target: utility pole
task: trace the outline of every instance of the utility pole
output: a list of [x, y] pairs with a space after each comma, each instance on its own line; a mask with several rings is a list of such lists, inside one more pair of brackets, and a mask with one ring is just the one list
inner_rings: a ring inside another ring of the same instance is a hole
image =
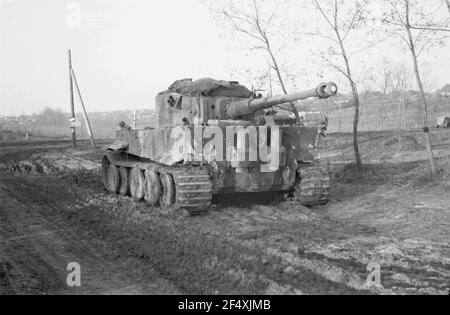
[[70, 96], [71, 114], [71, 118], [70, 123], [71, 121], [72, 141], [72, 147], [75, 149], [77, 146], [76, 132], [75, 119], [75, 113], [74, 100], [73, 89], [72, 70], [72, 66], [71, 51], [69, 48], [68, 52], [69, 72], [69, 82]]
[[85, 108], [84, 103], [79, 86], [76, 78], [75, 73], [73, 69], [71, 69], [71, 74], [76, 87], [79, 98], [83, 111], [83, 115], [86, 125], [88, 133], [90, 138], [91, 145], [94, 149], [95, 147], [95, 142], [93, 132], [91, 126], [90, 120], [89, 119]]

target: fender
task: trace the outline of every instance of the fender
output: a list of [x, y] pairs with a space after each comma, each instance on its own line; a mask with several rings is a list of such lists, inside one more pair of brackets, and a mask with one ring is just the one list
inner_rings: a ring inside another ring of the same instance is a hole
[[127, 150], [129, 145], [128, 142], [116, 141], [114, 143], [107, 147], [109, 148], [106, 149], [115, 151], [118, 150]]

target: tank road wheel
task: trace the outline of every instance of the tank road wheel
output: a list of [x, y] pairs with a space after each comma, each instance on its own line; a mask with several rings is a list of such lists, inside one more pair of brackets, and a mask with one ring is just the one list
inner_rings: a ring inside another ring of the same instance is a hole
[[110, 164], [107, 171], [107, 187], [110, 192], [116, 194], [119, 192], [120, 180], [120, 176], [119, 167], [116, 166], [112, 164]]
[[174, 204], [175, 202], [175, 186], [174, 181], [171, 174], [161, 174], [160, 178], [162, 190], [159, 202], [161, 206], [169, 206]]
[[109, 191], [107, 176], [108, 178], [108, 171], [110, 164], [110, 163], [109, 159], [105, 156], [104, 155], [102, 162], [102, 179], [105, 189]]
[[144, 197], [145, 185], [145, 179], [144, 172], [141, 170], [137, 168], [133, 168], [130, 172], [129, 180], [130, 184], [130, 192], [131, 196], [141, 201]]
[[149, 170], [148, 169], [145, 173], [145, 199], [151, 206], [155, 206], [158, 204], [161, 194], [162, 190], [161, 187], [161, 183], [158, 175], [155, 171]]
[[304, 165], [299, 168], [300, 182], [296, 186], [294, 193], [296, 198], [301, 204], [305, 206], [310, 207], [327, 204], [329, 200], [330, 188], [330, 177], [327, 168], [323, 166], [319, 165], [313, 165], [307, 166]]
[[124, 196], [125, 196], [129, 195], [130, 191], [130, 187], [129, 182], [130, 182], [129, 178], [129, 174], [130, 172], [128, 168], [124, 167], [120, 167], [119, 169], [120, 177], [120, 182], [119, 193]]

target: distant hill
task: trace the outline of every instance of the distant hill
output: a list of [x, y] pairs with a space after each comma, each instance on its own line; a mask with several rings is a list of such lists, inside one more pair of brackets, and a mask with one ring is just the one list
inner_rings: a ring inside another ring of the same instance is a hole
[[[70, 114], [48, 108], [39, 114], [31, 115], [24, 115], [17, 117], [0, 117], [0, 140], [15, 140], [24, 138], [27, 133], [34, 138], [51, 138], [55, 139], [64, 138], [69, 138], [71, 135], [71, 130], [69, 126], [69, 122]], [[136, 113], [136, 127], [155, 127], [156, 119], [156, 114], [154, 110], [139, 110], [137, 111], [125, 110], [120, 111], [102, 112], [96, 112], [88, 113], [92, 126], [95, 138], [113, 138], [118, 127], [119, 121], [125, 121], [132, 126], [134, 119], [134, 113]], [[81, 127], [77, 128], [77, 136], [80, 138], [87, 138], [88, 136], [83, 117], [81, 113], [76, 113], [76, 120], [81, 123]]]

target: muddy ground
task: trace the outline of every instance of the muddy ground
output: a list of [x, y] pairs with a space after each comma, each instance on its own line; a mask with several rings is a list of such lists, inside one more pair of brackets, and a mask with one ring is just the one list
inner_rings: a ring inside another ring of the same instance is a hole
[[[331, 202], [326, 206], [310, 209], [274, 196], [217, 200], [208, 213], [201, 216], [191, 217], [181, 210], [174, 208], [155, 209], [126, 197], [107, 195], [98, 176], [103, 147], [89, 149], [86, 144], [78, 150], [69, 149], [68, 144], [0, 145], [0, 294], [289, 294], [449, 294], [450, 283], [450, 130], [435, 131], [437, 153], [441, 176], [437, 179], [430, 177], [420, 133], [411, 132], [400, 135], [390, 133], [362, 135], [362, 150], [366, 165], [364, 173], [358, 174], [351, 165], [351, 151], [350, 136], [345, 134], [331, 134], [322, 153], [323, 161], [328, 164], [333, 175]], [[71, 288], [66, 285], [67, 265], [72, 261], [81, 265], [82, 279], [81, 287]], [[367, 282], [369, 263], [381, 267], [381, 280], [379, 286]]]

